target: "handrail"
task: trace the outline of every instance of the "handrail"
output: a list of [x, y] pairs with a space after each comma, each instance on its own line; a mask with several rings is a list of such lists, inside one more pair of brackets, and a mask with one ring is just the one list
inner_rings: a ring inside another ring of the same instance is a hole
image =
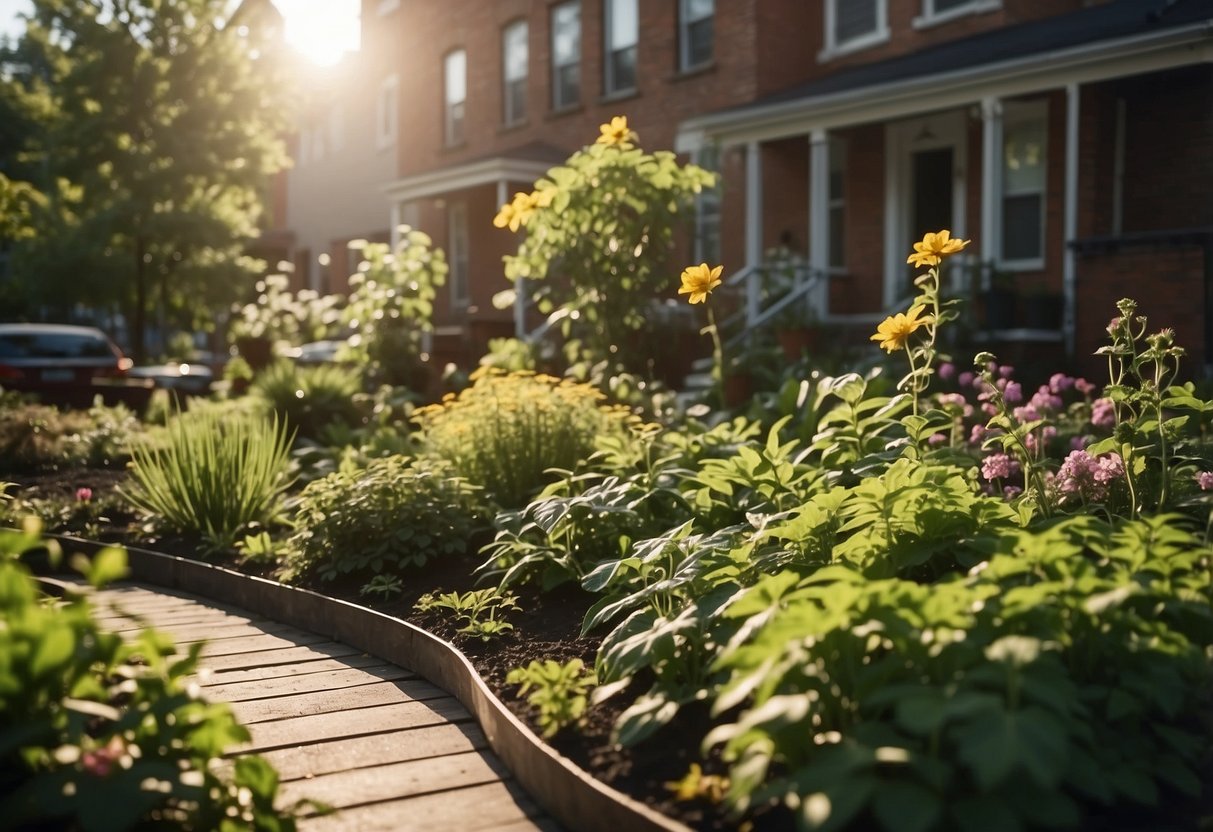
[[[727, 279], [723, 285], [732, 288], [744, 283], [746, 290], [746, 302], [743, 309], [721, 322], [721, 330], [734, 329], [740, 321], [740, 331], [728, 338], [726, 343], [731, 346], [748, 337], [793, 304], [822, 289], [829, 278], [829, 273], [800, 262], [768, 262], [762, 264], [748, 265]], [[779, 297], [764, 308], [762, 304], [762, 281], [770, 274], [791, 275], [791, 284]], [[828, 298], [823, 297], [816, 310], [819, 315], [826, 315]]]

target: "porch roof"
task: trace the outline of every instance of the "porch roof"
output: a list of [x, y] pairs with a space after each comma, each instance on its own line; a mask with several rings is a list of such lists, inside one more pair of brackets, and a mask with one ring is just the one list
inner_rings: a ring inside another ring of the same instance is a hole
[[848, 68], [747, 104], [691, 118], [680, 125], [677, 141], [678, 150], [692, 150], [707, 138], [727, 145], [782, 138], [830, 128], [891, 119], [971, 104], [984, 98], [1021, 95], [1075, 83], [1087, 83], [1213, 60], [1213, 9], [1207, 0], [1114, 0], [1108, 3], [1053, 17], [1005, 27], [878, 62]]
[[478, 157], [443, 167], [403, 177], [383, 186], [382, 191], [391, 201], [399, 203], [478, 186], [507, 182], [530, 182], [546, 174], [549, 169], [565, 160], [569, 154], [545, 142], [532, 142], [502, 152]]

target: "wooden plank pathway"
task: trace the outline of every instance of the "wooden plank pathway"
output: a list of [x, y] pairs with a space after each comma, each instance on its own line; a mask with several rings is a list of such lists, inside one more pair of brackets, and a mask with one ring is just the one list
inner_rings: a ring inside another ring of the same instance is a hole
[[315, 634], [267, 620], [241, 609], [177, 592], [134, 583], [122, 583], [93, 595], [101, 625], [112, 631], [133, 633], [149, 625], [170, 634], [180, 644], [205, 641], [197, 680], [206, 699], [230, 703], [237, 718], [248, 727], [253, 740], [240, 751], [260, 753], [280, 771], [282, 806], [307, 797], [337, 808], [334, 814], [303, 818], [299, 827], [306, 832], [337, 830], [536, 830], [559, 831], [559, 826], [532, 802], [491, 752], [482, 733], [460, 702], [408, 670]]

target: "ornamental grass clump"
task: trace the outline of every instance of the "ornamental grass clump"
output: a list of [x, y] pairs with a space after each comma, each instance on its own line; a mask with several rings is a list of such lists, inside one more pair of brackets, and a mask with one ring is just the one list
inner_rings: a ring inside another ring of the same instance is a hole
[[312, 367], [299, 367], [289, 362], [281, 361], [269, 366], [259, 374], [252, 387], [252, 391], [265, 408], [276, 415], [301, 438], [318, 439], [330, 425], [354, 427], [362, 418], [355, 398], [362, 392], [361, 379], [357, 373], [341, 366], [323, 365]]
[[216, 409], [178, 414], [156, 435], [132, 444], [130, 474], [133, 485], [123, 493], [139, 509], [151, 517], [154, 525], [170, 531], [199, 535], [215, 549], [231, 547], [243, 528], [254, 523], [266, 524], [278, 514], [283, 493], [290, 484], [287, 468], [292, 437], [288, 429], [279, 420], [243, 415], [232, 416]]
[[457, 474], [484, 488], [488, 496], [504, 508], [519, 508], [553, 478], [548, 469], [573, 469], [593, 452], [597, 435], [624, 432], [631, 415], [625, 408], [604, 406], [605, 395], [590, 385], [525, 371], [508, 373], [492, 368], [481, 368], [472, 375], [473, 384], [457, 394], [448, 394], [440, 403], [417, 410], [413, 418], [421, 430], [423, 448], [433, 455], [449, 461]]

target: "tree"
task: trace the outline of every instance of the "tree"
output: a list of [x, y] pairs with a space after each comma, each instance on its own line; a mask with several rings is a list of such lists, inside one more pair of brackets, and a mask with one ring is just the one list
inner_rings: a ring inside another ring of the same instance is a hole
[[[126, 311], [135, 359], [144, 358], [147, 317], [153, 303], [184, 326], [206, 326], [242, 292], [255, 266], [242, 252], [255, 233], [268, 178], [286, 163], [281, 137], [288, 123], [280, 68], [258, 28], [232, 24], [227, 0], [37, 0], [21, 46], [38, 70], [10, 80], [26, 112], [36, 114], [37, 130], [25, 140], [50, 206], [35, 222], [36, 237], [15, 247], [14, 272], [53, 306], [65, 300], [117, 305]], [[63, 180], [79, 189], [65, 206], [46, 185]]]

